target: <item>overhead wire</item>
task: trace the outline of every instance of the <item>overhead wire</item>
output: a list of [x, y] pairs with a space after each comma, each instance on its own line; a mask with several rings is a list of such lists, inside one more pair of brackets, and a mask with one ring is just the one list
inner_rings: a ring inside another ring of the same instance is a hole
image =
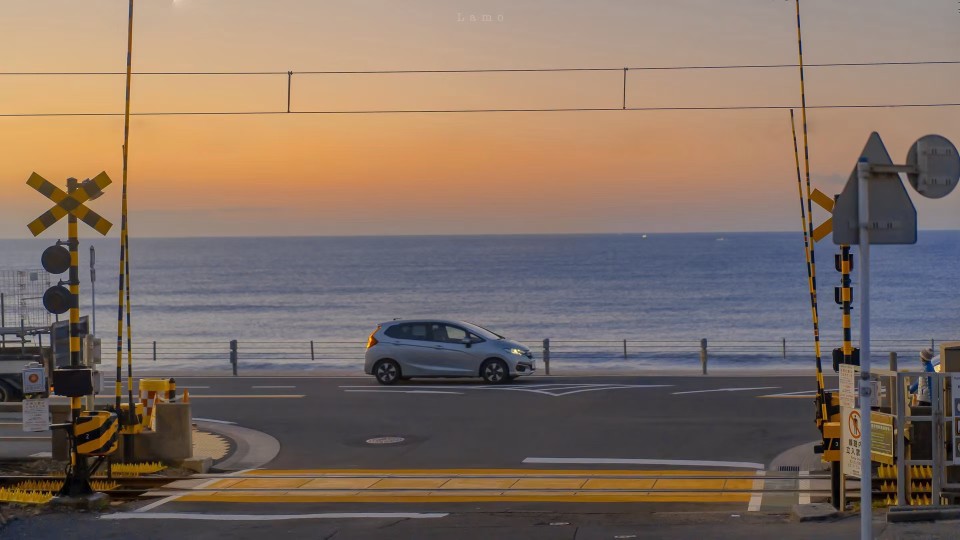
[[[735, 64], [615, 67], [557, 67], [535, 68], [474, 68], [452, 69], [392, 69], [370, 70], [316, 70], [292, 71], [288, 70], [244, 71], [147, 71], [133, 72], [132, 75], [157, 76], [193, 76], [266, 75], [286, 75], [290, 73], [297, 75], [421, 74], [494, 73], [538, 73], [561, 72], [620, 72], [625, 69], [629, 71], [724, 70], [751, 69], [780, 69], [797, 68], [800, 64], [788, 63], [775, 63], [773, 64]], [[837, 62], [805, 64], [805, 68], [904, 66], [947, 65], [960, 65], [960, 60], [919, 60], [917, 61], [889, 61]], [[0, 71], [0, 76], [95, 76], [126, 75], [125, 71], [26, 71], [6, 72]]]

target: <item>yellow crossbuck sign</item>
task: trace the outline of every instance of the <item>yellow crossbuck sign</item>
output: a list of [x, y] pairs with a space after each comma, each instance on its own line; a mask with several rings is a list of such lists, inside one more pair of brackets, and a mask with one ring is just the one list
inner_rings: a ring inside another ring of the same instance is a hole
[[[816, 188], [811, 195], [811, 200], [816, 203], [825, 210], [832, 213], [834, 205], [834, 200]], [[813, 231], [813, 241], [817, 242], [824, 238], [832, 232], [833, 224], [833, 217], [826, 220]]]
[[90, 226], [103, 235], [106, 235], [112, 226], [110, 222], [84, 205], [87, 201], [99, 196], [112, 181], [104, 171], [88, 182], [81, 182], [74, 193], [68, 194], [34, 172], [26, 183], [56, 204], [49, 210], [27, 225], [32, 235], [37, 236], [66, 215], [71, 214]]

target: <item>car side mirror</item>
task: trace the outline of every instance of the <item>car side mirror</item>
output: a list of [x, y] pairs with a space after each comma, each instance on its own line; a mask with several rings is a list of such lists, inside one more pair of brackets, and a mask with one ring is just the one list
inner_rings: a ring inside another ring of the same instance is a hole
[[461, 343], [465, 345], [467, 347], [465, 348], [470, 348], [472, 346], [473, 342], [474, 341], [470, 338], [468, 337], [461, 340]]

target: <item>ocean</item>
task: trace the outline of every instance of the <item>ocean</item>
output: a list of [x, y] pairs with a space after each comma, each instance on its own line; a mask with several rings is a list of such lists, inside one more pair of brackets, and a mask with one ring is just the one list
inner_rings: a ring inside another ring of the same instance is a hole
[[[131, 238], [132, 323], [139, 358], [149, 354], [155, 340], [161, 351], [160, 360], [179, 367], [223, 366], [223, 349], [230, 340], [240, 341], [242, 350], [288, 349], [297, 353], [246, 355], [245, 368], [304, 362], [317, 366], [350, 366], [362, 361], [363, 342], [378, 323], [396, 318], [439, 317], [472, 321], [540, 349], [544, 337], [554, 342], [554, 359], [575, 366], [639, 365], [661, 367], [698, 362], [699, 341], [706, 338], [716, 357], [751, 365], [812, 365], [812, 322], [801, 233], [711, 233], [707, 234], [667, 234], [391, 237]], [[960, 339], [960, 287], [955, 283], [960, 252], [960, 231], [921, 231], [916, 246], [873, 246], [871, 265], [871, 315], [875, 354], [886, 354], [883, 341], [913, 358], [924, 342]], [[96, 246], [96, 331], [103, 339], [106, 358], [116, 339], [118, 240], [81, 239], [82, 313], [91, 315], [89, 245]], [[817, 277], [825, 363], [841, 336], [840, 310], [832, 291], [840, 279], [832, 261], [837, 248], [826, 240], [817, 245]], [[0, 270], [38, 268], [41, 252], [52, 240], [0, 240]], [[858, 258], [854, 248], [854, 337], [858, 328]], [[626, 359], [620, 341], [629, 340]], [[216, 353], [202, 350], [202, 343], [216, 348]], [[314, 340], [314, 355], [305, 347]], [[193, 343], [199, 354], [188, 354]]]

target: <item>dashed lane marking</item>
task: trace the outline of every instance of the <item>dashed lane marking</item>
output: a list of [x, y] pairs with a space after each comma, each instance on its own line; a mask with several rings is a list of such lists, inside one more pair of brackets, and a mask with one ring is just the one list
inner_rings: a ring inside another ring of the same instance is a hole
[[753, 391], [774, 389], [778, 389], [781, 387], [773, 386], [766, 387], [733, 388], [708, 389], [700, 390], [673, 392], [672, 395], [681, 395], [702, 393], [723, 392]]

